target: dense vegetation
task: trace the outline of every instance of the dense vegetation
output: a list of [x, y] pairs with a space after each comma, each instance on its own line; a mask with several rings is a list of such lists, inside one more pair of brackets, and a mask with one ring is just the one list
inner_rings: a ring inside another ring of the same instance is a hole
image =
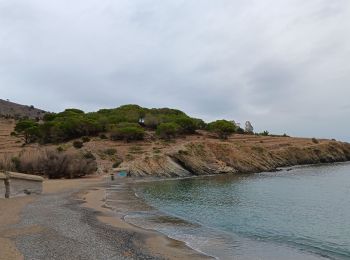
[[38, 122], [29, 119], [19, 121], [16, 126], [15, 133], [23, 135], [26, 143], [36, 142], [45, 143], [57, 143], [71, 140], [77, 138], [100, 135], [106, 137], [106, 132], [112, 140], [123, 140], [128, 141], [141, 140], [144, 138], [146, 130], [155, 130], [157, 135], [161, 138], [167, 139], [175, 137], [179, 135], [193, 134], [199, 129], [207, 129], [218, 134], [219, 137], [224, 139], [237, 130], [235, 124], [229, 121], [221, 120], [211, 123], [207, 125], [203, 120], [190, 117], [180, 110], [166, 108], [156, 109], [150, 109], [141, 107], [137, 105], [126, 105], [113, 109], [103, 109], [96, 112], [86, 113], [78, 109], [67, 109], [60, 113], [55, 114], [53, 113], [44, 115], [43, 122]]
[[227, 139], [229, 135], [233, 134], [236, 130], [237, 129], [236, 125], [232, 122], [224, 120], [218, 120], [208, 124], [208, 130], [213, 132], [217, 134], [221, 139]]
[[91, 153], [87, 152], [86, 153], [74, 151], [69, 151], [69, 152], [52, 149], [41, 149], [34, 151], [24, 151], [15, 157], [4, 154], [0, 154], [0, 170], [17, 171], [17, 172], [33, 174], [44, 176], [55, 179], [56, 178], [75, 178], [94, 173], [97, 169], [97, 165], [96, 158]]

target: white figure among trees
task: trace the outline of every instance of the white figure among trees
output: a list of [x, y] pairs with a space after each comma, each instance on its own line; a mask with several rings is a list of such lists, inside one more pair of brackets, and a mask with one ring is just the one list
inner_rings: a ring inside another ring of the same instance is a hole
[[251, 121], [246, 121], [245, 126], [245, 132], [249, 133], [253, 133], [254, 129], [251, 123], [249, 122]]

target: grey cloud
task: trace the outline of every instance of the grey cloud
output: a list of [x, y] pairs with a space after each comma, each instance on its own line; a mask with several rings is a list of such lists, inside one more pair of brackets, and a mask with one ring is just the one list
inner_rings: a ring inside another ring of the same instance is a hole
[[275, 62], [265, 62], [262, 64], [260, 64], [252, 69], [246, 76], [248, 80], [248, 85], [251, 89], [251, 94], [254, 98], [253, 99], [255, 104], [260, 104], [265, 105], [270, 102], [274, 103], [274, 98], [285, 97], [289, 97], [294, 88], [298, 85], [296, 84], [298, 76], [296, 69], [291, 67], [286, 64]]
[[135, 103], [151, 107], [177, 107], [194, 116], [212, 120], [224, 117], [238, 121], [252, 120], [257, 131], [268, 130], [277, 133], [285, 132], [300, 136], [312, 135], [325, 137], [330, 136], [350, 141], [350, 137], [344, 129], [349, 129], [348, 112], [349, 101], [350, 39], [348, 32], [350, 28], [350, 2], [345, 0], [287, 0], [283, 1], [237, 0], [204, 1], [184, 0], [179, 1], [159, 0], [82, 0], [78, 1], [0, 0], [0, 83], [1, 97], [57, 112], [67, 107], [80, 107], [87, 111], [129, 103]]

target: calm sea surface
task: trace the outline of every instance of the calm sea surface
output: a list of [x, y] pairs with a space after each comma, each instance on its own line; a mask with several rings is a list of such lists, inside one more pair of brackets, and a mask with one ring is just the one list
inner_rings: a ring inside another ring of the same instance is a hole
[[324, 258], [337, 259], [350, 259], [350, 164], [336, 164], [334, 165], [295, 168], [289, 171], [285, 170], [275, 173], [265, 173], [246, 176], [219, 176], [143, 183], [136, 187], [137, 194], [149, 204], [153, 206], [154, 210], [136, 211], [129, 214], [124, 218], [129, 222], [147, 228], [155, 229], [164, 233], [171, 237], [184, 241], [190, 246], [209, 255], [222, 259], [320, 259]]

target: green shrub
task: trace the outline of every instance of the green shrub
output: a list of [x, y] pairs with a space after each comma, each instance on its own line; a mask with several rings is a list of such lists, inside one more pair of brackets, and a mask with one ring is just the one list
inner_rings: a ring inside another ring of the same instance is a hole
[[312, 142], [315, 144], [318, 144], [319, 142], [316, 138], [312, 138]]
[[101, 139], [107, 139], [109, 138], [105, 135], [107, 134], [100, 134], [99, 137]]
[[217, 134], [219, 138], [224, 139], [226, 139], [237, 130], [235, 124], [229, 121], [223, 120], [218, 120], [208, 124], [208, 130]]
[[191, 118], [187, 117], [179, 117], [181, 118], [177, 118], [175, 121], [176, 124], [179, 125], [181, 133], [186, 134], [194, 134], [197, 129], [196, 121]]
[[144, 119], [144, 125], [148, 128], [155, 130], [157, 127], [161, 122], [161, 118], [155, 115], [151, 114], [147, 114]]
[[[270, 136], [270, 133], [266, 130], [264, 131], [259, 133], [255, 133], [255, 135], [262, 136]], [[271, 136], [273, 136], [272, 134]]]
[[236, 131], [236, 133], [241, 134], [245, 134], [244, 128], [243, 130], [241, 127], [238, 127]]
[[161, 123], [157, 128], [156, 133], [160, 138], [167, 139], [174, 138], [178, 134], [180, 130], [180, 126], [177, 124], [173, 122], [169, 123]]
[[83, 157], [86, 159], [91, 159], [95, 160], [96, 158], [91, 151], [87, 151], [87, 152], [83, 154]]
[[65, 149], [61, 146], [59, 146], [55, 149], [59, 152], [63, 152], [64, 150]]
[[118, 159], [113, 163], [112, 167], [114, 168], [118, 168], [123, 161], [122, 159]]
[[84, 147], [83, 142], [77, 140], [73, 142], [73, 147], [76, 147], [74, 148], [79, 149], [83, 147], [83, 145]]
[[36, 141], [40, 136], [39, 126], [38, 123], [33, 120], [21, 120], [16, 124], [15, 128], [15, 132], [21, 134], [23, 134], [25, 141], [26, 144]]
[[43, 119], [45, 122], [54, 120], [56, 116], [56, 114], [54, 113], [46, 113], [43, 118]]
[[269, 132], [266, 130], [261, 133], [258, 135], [265, 136], [269, 136]]
[[92, 141], [91, 140], [88, 136], [83, 136], [82, 139], [83, 144], [84, 143]]
[[104, 154], [111, 156], [116, 154], [117, 152], [117, 150], [113, 148], [109, 148], [105, 150], [104, 149]]
[[138, 123], [122, 122], [118, 124], [111, 127], [113, 128], [110, 129], [117, 128], [125, 128], [130, 127], [141, 128], [139, 124]]
[[202, 119], [192, 118], [191, 118], [195, 124], [197, 130], [198, 129], [206, 129], [207, 125]]
[[116, 127], [111, 131], [110, 138], [115, 141], [118, 140], [124, 140], [128, 142], [131, 141], [139, 140], [143, 140], [145, 131], [144, 130], [144, 129], [138, 126], [125, 126], [121, 125], [121, 126]]
[[70, 109], [66, 109], [63, 113], [69, 113], [80, 114], [84, 114], [84, 110], [83, 112], [82, 110], [73, 108], [68, 108]]
[[69, 109], [57, 114], [45, 114], [44, 118], [44, 122], [40, 124], [31, 122], [31, 127], [28, 124], [30, 120], [25, 120], [28, 122], [20, 122], [15, 126], [17, 130], [23, 129], [23, 125], [27, 129], [31, 128], [29, 133], [30, 137], [35, 135], [35, 141], [39, 141], [43, 143], [54, 143], [71, 140], [71, 139], [78, 138], [85, 136], [94, 135], [102, 131], [102, 127], [97, 121], [90, 117], [82, 111], [77, 109]]

